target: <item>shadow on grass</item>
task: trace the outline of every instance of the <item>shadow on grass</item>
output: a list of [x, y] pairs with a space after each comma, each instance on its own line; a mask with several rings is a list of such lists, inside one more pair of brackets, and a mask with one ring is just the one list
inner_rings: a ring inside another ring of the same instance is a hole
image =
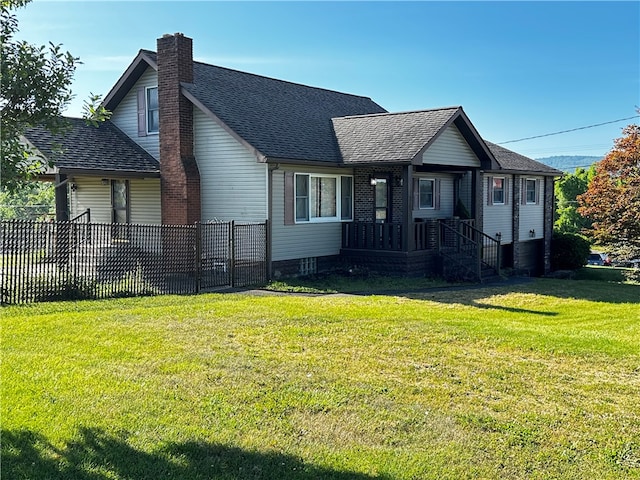
[[55, 448], [44, 436], [27, 430], [13, 431], [2, 430], [2, 478], [17, 480], [28, 479], [45, 479], [103, 480], [116, 478], [142, 480], [173, 479], [200, 480], [290, 479], [297, 480], [324, 479], [345, 480], [349, 479], [362, 480], [388, 477], [373, 477], [358, 473], [328, 469], [304, 463], [301, 459], [286, 454], [247, 451], [239, 448], [218, 444], [199, 442], [171, 443], [165, 444], [156, 452], [150, 453], [135, 449], [122, 438], [115, 437], [99, 429], [84, 428], [79, 433], [79, 438], [62, 449]]
[[504, 284], [480, 285], [435, 289], [431, 291], [411, 292], [401, 295], [408, 298], [428, 300], [448, 304], [462, 304], [484, 309], [490, 309], [506, 311], [517, 313], [527, 313], [546, 316], [554, 316], [558, 313], [539, 310], [509, 307], [484, 303], [487, 298], [496, 295], [501, 295], [513, 292], [540, 295], [566, 299], [573, 299], [616, 304], [625, 303], [640, 304], [640, 286], [636, 285], [574, 280], [536, 279], [525, 281], [511, 281]]

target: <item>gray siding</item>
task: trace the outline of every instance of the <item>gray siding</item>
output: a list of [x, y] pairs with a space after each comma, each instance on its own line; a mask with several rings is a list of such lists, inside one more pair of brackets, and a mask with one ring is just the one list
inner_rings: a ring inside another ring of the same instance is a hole
[[[111, 223], [111, 189], [110, 182], [106, 185], [102, 185], [101, 179], [96, 177], [76, 177], [72, 180], [79, 186], [75, 192], [71, 192], [70, 209], [72, 217], [82, 213], [89, 208], [91, 212], [91, 223]], [[147, 224], [161, 224], [160, 205], [160, 181], [156, 178], [146, 179], [129, 179], [129, 190], [130, 223]]]
[[440, 209], [425, 209], [413, 208], [413, 218], [449, 218], [453, 216], [454, 206], [454, 178], [450, 175], [433, 173], [435, 174], [418, 174], [414, 175], [414, 178], [436, 179], [440, 180]]
[[256, 156], [240, 143], [214, 121], [208, 117], [198, 108], [194, 108], [194, 151], [200, 173], [201, 189], [202, 221], [214, 220], [252, 222], [263, 222], [267, 217], [267, 177], [268, 173], [266, 164], [257, 162]]
[[423, 164], [446, 165], [480, 167], [480, 161], [470, 147], [458, 129], [455, 125], [452, 125], [445, 130], [423, 154]]
[[491, 176], [504, 176], [507, 184], [509, 199], [508, 203], [504, 205], [488, 205], [489, 187], [488, 183], [489, 179], [485, 176], [482, 181], [483, 189], [482, 195], [483, 209], [483, 232], [486, 234], [495, 238], [497, 233], [501, 233], [501, 243], [506, 244], [513, 242], [513, 227], [512, 223], [513, 219], [513, 177], [509, 175], [499, 175], [495, 174]]
[[272, 240], [272, 261], [278, 261], [302, 258], [336, 255], [340, 254], [342, 222], [315, 223], [284, 225], [284, 172], [288, 170], [300, 173], [320, 173], [344, 175], [353, 175], [352, 171], [344, 169], [325, 169], [302, 167], [297, 169], [286, 167], [273, 171]]
[[[536, 204], [520, 204], [520, 218], [519, 235], [520, 241], [538, 240], [544, 237], [544, 177], [523, 176], [522, 179], [536, 179], [538, 182], [537, 196], [540, 201]], [[535, 231], [535, 236], [530, 235], [531, 230]]]
[[72, 181], [76, 183], [78, 187], [76, 191], [72, 191], [70, 197], [70, 209], [71, 217], [77, 216], [85, 211], [89, 208], [91, 211], [91, 219], [92, 223], [111, 223], [111, 192], [110, 185], [102, 185], [100, 178], [92, 177], [75, 177]]
[[141, 224], [161, 224], [160, 179], [154, 178], [147, 179], [130, 179], [130, 222]]
[[137, 109], [137, 92], [139, 87], [153, 87], [157, 86], [157, 72], [149, 66], [145, 72], [131, 89], [113, 112], [111, 120], [115, 125], [156, 159], [159, 160], [159, 138], [158, 134], [152, 134], [140, 137], [138, 136]]

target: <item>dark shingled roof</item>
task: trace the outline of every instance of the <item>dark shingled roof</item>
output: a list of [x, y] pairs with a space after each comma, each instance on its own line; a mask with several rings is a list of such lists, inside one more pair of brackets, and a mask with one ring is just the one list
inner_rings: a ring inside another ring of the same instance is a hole
[[460, 109], [460, 107], [449, 107], [422, 111], [360, 116], [352, 116], [333, 119], [333, 124], [338, 143], [345, 164], [361, 164], [383, 162], [411, 162], [421, 151], [440, 131]]
[[93, 170], [116, 173], [159, 174], [159, 163], [148, 153], [134, 142], [109, 121], [103, 122], [97, 127], [87, 125], [83, 119], [67, 118], [70, 124], [69, 130], [63, 134], [53, 135], [46, 129], [39, 127], [27, 129], [24, 136], [48, 159], [53, 161], [56, 167], [62, 171], [67, 170]]
[[503, 170], [517, 171], [531, 173], [538, 173], [544, 175], [550, 175], [557, 176], [562, 175], [563, 172], [507, 149], [491, 142], [485, 141], [489, 149], [496, 159]]
[[386, 112], [383, 108], [369, 98], [332, 91], [274, 79], [202, 63], [194, 62], [194, 83], [181, 85], [234, 132], [268, 158], [340, 163], [341, 159], [333, 131], [331, 119], [335, 117]]

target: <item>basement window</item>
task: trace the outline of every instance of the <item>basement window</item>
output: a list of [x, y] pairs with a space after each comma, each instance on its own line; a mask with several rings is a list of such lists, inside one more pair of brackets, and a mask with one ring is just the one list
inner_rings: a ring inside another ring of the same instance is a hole
[[300, 259], [300, 263], [299, 270], [300, 275], [309, 275], [317, 273], [317, 262], [315, 257], [304, 258]]

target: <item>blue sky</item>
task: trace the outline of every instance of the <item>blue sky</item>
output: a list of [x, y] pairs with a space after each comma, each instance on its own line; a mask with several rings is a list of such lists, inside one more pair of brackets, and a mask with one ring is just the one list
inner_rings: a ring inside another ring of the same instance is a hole
[[[409, 111], [461, 104], [482, 137], [497, 143], [612, 121], [637, 115], [636, 109], [640, 104], [640, 2], [273, 2], [77, 1], [71, 2], [36, 0], [19, 11], [20, 38], [36, 44], [57, 43], [83, 61], [76, 71], [73, 90], [77, 97], [66, 114], [78, 117], [89, 92], [106, 94], [141, 48], [155, 50], [156, 39], [164, 33], [182, 32], [193, 39], [195, 60], [304, 84], [371, 97], [388, 111]], [[564, 134], [504, 145], [534, 159], [554, 155], [605, 155], [626, 124], [638, 122], [638, 118]]]

